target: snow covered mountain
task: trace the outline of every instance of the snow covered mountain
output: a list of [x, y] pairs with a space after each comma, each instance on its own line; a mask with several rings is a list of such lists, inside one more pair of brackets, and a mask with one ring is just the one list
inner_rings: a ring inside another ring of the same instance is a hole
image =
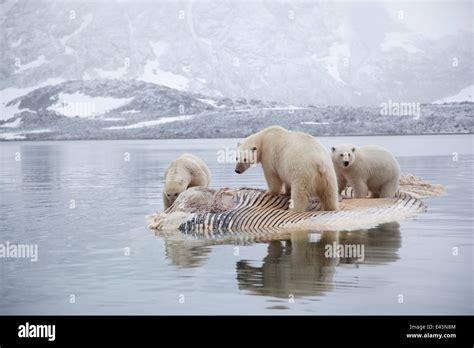
[[458, 93], [457, 94], [440, 99], [434, 102], [436, 104], [452, 103], [456, 103], [467, 102], [474, 103], [474, 84], [463, 89]]
[[[10, 91], [10, 95], [21, 92], [26, 94], [12, 99], [5, 104], [0, 122], [0, 138], [5, 140], [33, 138], [76, 139], [92, 138], [97, 139], [121, 137], [140, 137], [144, 130], [149, 138], [157, 136], [157, 126], [173, 123], [181, 123], [194, 119], [198, 115], [216, 114], [220, 117], [232, 112], [239, 113], [252, 111], [256, 109], [267, 110], [276, 110], [284, 108], [275, 103], [241, 99], [233, 100], [226, 98], [211, 98], [142, 81], [130, 80], [77, 80], [63, 82], [45, 86], [29, 90], [25, 89]], [[187, 132], [193, 132], [196, 128], [191, 127]]]
[[474, 131], [474, 103], [463, 103], [435, 105], [421, 105], [415, 114], [392, 115], [383, 113], [380, 107], [319, 106], [307, 105], [296, 107], [288, 104], [254, 100], [211, 97], [174, 89], [143, 81], [110, 79], [106, 80], [80, 80], [58, 83], [52, 79], [53, 84], [37, 88], [6, 103], [4, 110], [8, 111], [0, 121], [0, 140], [89, 139], [131, 139], [244, 137], [272, 124], [279, 124], [290, 129], [305, 131], [315, 135], [372, 134], [428, 134], [444, 132], [455, 133], [468, 133]]
[[[5, 0], [1, 2], [0, 19], [2, 30], [2, 54], [0, 58], [0, 87], [3, 106], [11, 105], [1, 113], [11, 119], [17, 111], [11, 101], [37, 88], [66, 81], [107, 79], [134, 80], [157, 84], [185, 92], [196, 93], [214, 98], [273, 100], [288, 104], [378, 105], [389, 100], [426, 103], [454, 95], [472, 83], [473, 70], [472, 31], [457, 31], [435, 38], [413, 30], [407, 22], [415, 14], [409, 10], [395, 15], [389, 7], [373, 2], [321, 2], [207, 1], [111, 1]], [[459, 19], [447, 15], [443, 20], [446, 27]], [[65, 97], [71, 100], [83, 97], [79, 94]], [[472, 7], [472, 2], [465, 2], [466, 12]], [[425, 19], [429, 20], [430, 12], [426, 10]]]

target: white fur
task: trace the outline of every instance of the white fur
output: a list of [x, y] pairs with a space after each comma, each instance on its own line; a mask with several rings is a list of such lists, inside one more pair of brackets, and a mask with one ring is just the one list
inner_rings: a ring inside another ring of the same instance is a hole
[[[349, 184], [353, 189], [355, 198], [365, 198], [370, 193], [372, 198], [393, 198], [399, 187], [400, 168], [398, 163], [392, 154], [384, 148], [373, 145], [358, 147], [352, 144], [341, 144], [334, 146], [331, 150], [331, 155], [337, 176], [339, 193]], [[344, 166], [344, 162], [348, 162], [348, 166]]]
[[237, 159], [236, 172], [242, 173], [249, 168], [251, 164], [261, 163], [270, 194], [280, 194], [283, 186], [286, 195], [290, 195], [293, 202], [293, 209], [297, 211], [306, 211], [310, 197], [318, 196], [321, 201], [324, 210], [337, 210], [338, 205], [337, 182], [335, 173], [329, 153], [314, 137], [306, 133], [289, 131], [279, 126], [274, 126], [265, 129], [248, 137], [239, 147], [237, 153]]
[[165, 183], [163, 191], [163, 198], [164, 208], [166, 209], [173, 204], [177, 197], [189, 187], [200, 186], [207, 187], [210, 183], [211, 177], [210, 172], [205, 162], [198, 157], [190, 154], [182, 154], [180, 157], [173, 161], [165, 172]]

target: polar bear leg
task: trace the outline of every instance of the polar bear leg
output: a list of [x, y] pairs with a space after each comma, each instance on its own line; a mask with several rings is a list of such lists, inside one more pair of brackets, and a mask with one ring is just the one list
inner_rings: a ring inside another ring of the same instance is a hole
[[371, 191], [370, 192], [369, 197], [372, 198], [381, 198], [380, 195], [380, 190], [373, 190]]
[[354, 197], [357, 198], [366, 198], [368, 194], [368, 188], [366, 183], [360, 180], [357, 181], [350, 184], [353, 188], [354, 192]]
[[333, 211], [338, 209], [338, 194], [337, 190], [335, 186], [338, 185], [334, 182], [332, 187], [326, 187], [322, 185], [321, 185], [316, 188], [317, 197], [318, 196], [321, 202], [323, 211]]
[[383, 185], [380, 190], [379, 197], [382, 198], [393, 198], [399, 187], [398, 182], [398, 178], [397, 178]]
[[287, 196], [291, 196], [291, 185], [287, 184], [284, 184], [284, 194]]
[[267, 172], [263, 172], [268, 186], [268, 192], [272, 194], [280, 194], [282, 189], [283, 184], [280, 178], [276, 174]]
[[339, 195], [346, 187], [347, 183], [347, 181], [343, 175], [337, 172], [336, 173], [337, 177], [338, 191]]
[[295, 185], [293, 187], [292, 185], [291, 195], [291, 199], [293, 203], [293, 208], [291, 209], [300, 212], [305, 212], [307, 209], [309, 203], [310, 195], [306, 187]]

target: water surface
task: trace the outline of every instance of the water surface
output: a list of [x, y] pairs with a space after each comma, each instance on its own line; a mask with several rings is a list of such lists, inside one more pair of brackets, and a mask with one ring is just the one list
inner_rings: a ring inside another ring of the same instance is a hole
[[[241, 175], [234, 174], [232, 163], [218, 163], [219, 152], [236, 145], [235, 139], [189, 140], [35, 142], [0, 143], [0, 242], [38, 244], [39, 258], [36, 263], [26, 259], [0, 259], [0, 314], [473, 314], [473, 139], [471, 135], [438, 136], [371, 137], [329, 137], [320, 139], [326, 147], [343, 142], [359, 144], [379, 144], [392, 150], [400, 162], [401, 170], [447, 186], [448, 196], [427, 200], [428, 212], [406, 221], [353, 232], [305, 231], [292, 234], [287, 240], [239, 245], [216, 245], [203, 241], [188, 242], [162, 239], [147, 228], [146, 216], [162, 209], [161, 194], [163, 173], [168, 163], [184, 152], [193, 153], [203, 158], [211, 168], [214, 188], [251, 186], [265, 188], [261, 168], [253, 168]], [[365, 245], [365, 259], [361, 262], [348, 258], [324, 258], [324, 245], [337, 239], [341, 243]]]

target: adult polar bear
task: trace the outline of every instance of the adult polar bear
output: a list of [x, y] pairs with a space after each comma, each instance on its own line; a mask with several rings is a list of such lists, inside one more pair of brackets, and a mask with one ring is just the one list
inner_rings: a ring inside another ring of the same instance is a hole
[[330, 155], [322, 145], [311, 135], [301, 132], [293, 132], [279, 126], [273, 126], [264, 129], [246, 138], [244, 142], [238, 146], [235, 172], [240, 174], [247, 170], [251, 165], [259, 163], [262, 165], [264, 174], [270, 193], [280, 194], [284, 185], [286, 195], [290, 195], [293, 202], [293, 209], [301, 212], [306, 211], [311, 197], [318, 196], [322, 204], [323, 210], [337, 210], [338, 204], [337, 179]]
[[189, 154], [183, 154], [171, 163], [165, 173], [165, 183], [163, 191], [163, 201], [165, 210], [172, 205], [180, 193], [184, 192], [187, 188], [197, 186], [207, 187], [210, 183], [211, 177], [209, 169], [203, 160], [196, 156]]
[[385, 149], [381, 147], [373, 145], [358, 147], [352, 144], [340, 144], [333, 147], [331, 155], [335, 168], [337, 176], [339, 193], [344, 189], [348, 183], [354, 189], [354, 198], [365, 198], [370, 191], [372, 198], [393, 198], [399, 188], [400, 170], [399, 164], [391, 153]]

